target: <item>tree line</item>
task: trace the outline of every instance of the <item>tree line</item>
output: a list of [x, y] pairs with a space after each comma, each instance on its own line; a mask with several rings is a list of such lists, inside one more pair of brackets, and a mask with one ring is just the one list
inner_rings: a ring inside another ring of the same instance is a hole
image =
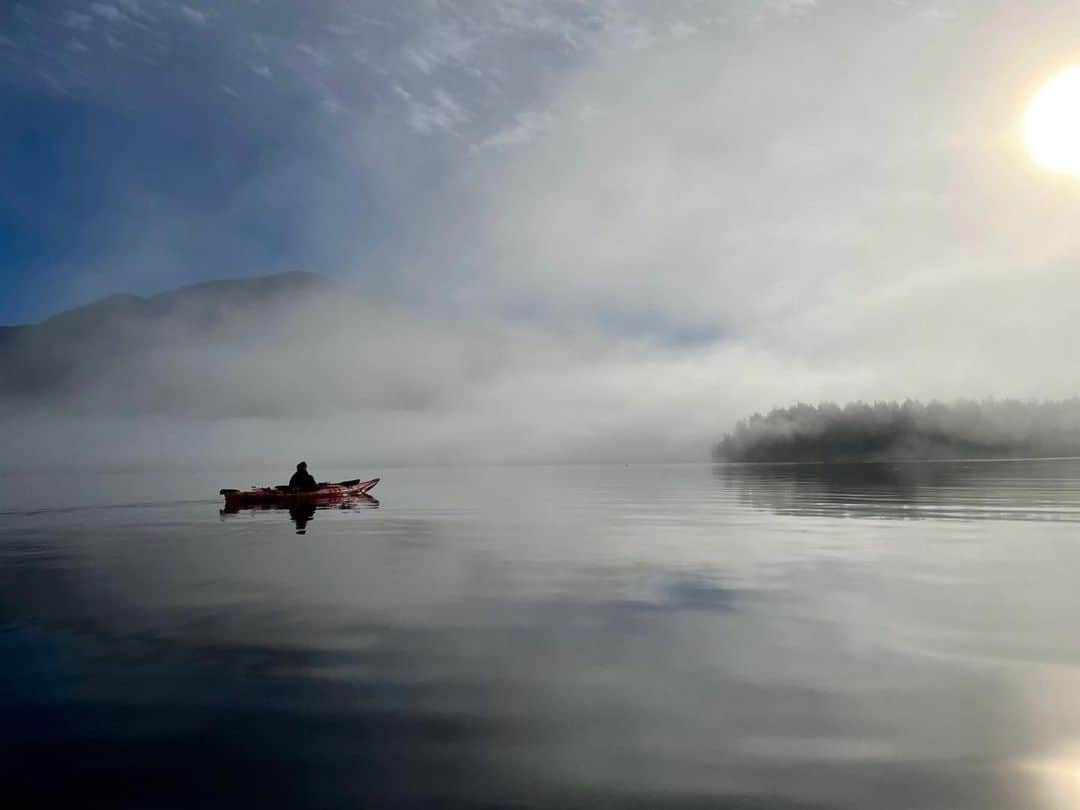
[[812, 405], [801, 403], [743, 419], [713, 447], [713, 458], [718, 461], [853, 461], [907, 459], [1080, 456], [1080, 397], [1054, 402], [1006, 399], [919, 402], [914, 400]]

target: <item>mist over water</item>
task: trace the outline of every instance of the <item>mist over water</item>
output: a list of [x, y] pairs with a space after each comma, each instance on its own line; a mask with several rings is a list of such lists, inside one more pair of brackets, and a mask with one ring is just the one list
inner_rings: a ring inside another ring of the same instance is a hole
[[[8, 673], [0, 697], [0, 730], [9, 794], [19, 800], [75, 800], [119, 807], [224, 807], [254, 801], [310, 806], [565, 806], [815, 808], [1066, 808], [1076, 801], [1069, 775], [1080, 722], [1076, 693], [1075, 523], [1080, 514], [1080, 466], [1071, 460], [889, 465], [615, 465], [395, 470], [375, 490], [379, 507], [317, 509], [301, 537], [288, 510], [222, 513], [200, 474], [119, 474], [82, 481], [79, 498], [24, 507], [5, 484], [0, 542], [0, 638]], [[244, 472], [253, 482], [274, 480], [275, 469]]]
[[[12, 427], [0, 467], [203, 465], [234, 468], [306, 457], [337, 465], [368, 464], [704, 459], [713, 417], [703, 412], [690, 419], [668, 420], [672, 408], [694, 394], [677, 380], [694, 372], [680, 362], [664, 371], [673, 356], [660, 346], [618, 339], [586, 326], [557, 335], [533, 325], [496, 319], [423, 318], [372, 300], [362, 289], [315, 274], [295, 272], [265, 277], [208, 283], [146, 298], [117, 296], [0, 335], [0, 423]], [[670, 376], [670, 386], [648, 387], [657, 375]]]

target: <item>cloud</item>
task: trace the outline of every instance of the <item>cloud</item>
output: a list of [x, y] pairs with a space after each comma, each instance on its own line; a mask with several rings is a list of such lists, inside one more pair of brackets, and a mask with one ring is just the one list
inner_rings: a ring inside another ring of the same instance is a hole
[[399, 86], [395, 88], [399, 96], [405, 100], [408, 112], [408, 120], [410, 128], [419, 134], [428, 135], [438, 131], [453, 132], [457, 126], [469, 120], [469, 114], [448, 92], [441, 88], [435, 88], [429, 101], [422, 101]]
[[799, 17], [810, 13], [818, 7], [818, 0], [767, 0], [763, 5], [762, 12], [764, 16], [793, 17]]
[[110, 22], [120, 22], [127, 19], [126, 15], [115, 6], [107, 3], [96, 2], [91, 4], [91, 10], [100, 17]]
[[428, 53], [411, 48], [405, 50], [405, 59], [423, 73], [428, 74], [436, 67], [436, 60]]
[[81, 30], [89, 30], [92, 24], [92, 18], [90, 15], [70, 10], [67, 10], [62, 19], [64, 25], [70, 28]]
[[487, 137], [473, 146], [474, 150], [497, 149], [523, 144], [528, 142], [548, 131], [552, 125], [553, 119], [550, 113], [544, 112], [527, 111], [516, 114], [514, 124]]
[[683, 21], [677, 21], [672, 23], [669, 29], [671, 36], [679, 40], [687, 39], [693, 36], [699, 32], [698, 28]]
[[208, 21], [208, 16], [206, 13], [187, 5], [182, 5], [180, 8], [182, 15], [190, 22], [197, 25], [205, 25]]
[[[1080, 288], [1067, 268], [1080, 251], [1080, 240], [1061, 229], [1062, 217], [1079, 214], [1077, 200], [1061, 195], [1029, 166], [1012, 138], [1032, 59], [1019, 46], [1032, 32], [1020, 31], [995, 40], [993, 76], [975, 68], [970, 45], [961, 30], [1010, 31], [1011, 18], [989, 13], [927, 38], [925, 19], [906, 10], [863, 15], [807, 17], [807, 29], [746, 29], [718, 51], [717, 32], [638, 53], [606, 52], [551, 96], [551, 107], [589, 115], [562, 115], [526, 150], [509, 150], [477, 186], [474, 220], [483, 238], [464, 261], [481, 271], [461, 280], [485, 306], [529, 311], [553, 322], [633, 323], [635, 332], [662, 336], [682, 328], [720, 335], [722, 343], [772, 356], [777, 367], [799, 368], [800, 383], [778, 381], [761, 400], [765, 407], [832, 391], [831, 398], [934, 396], [1066, 396], [1080, 385], [1080, 372], [1058, 361], [1054, 346], [1075, 339], [1070, 319]], [[761, 373], [738, 376], [717, 357], [710, 374], [746, 394]], [[835, 61], [837, 47], [865, 69], [852, 72]], [[494, 138], [494, 144], [527, 138], [524, 126]]]
[[324, 50], [312, 46], [306, 43], [301, 43], [297, 45], [297, 50], [304, 55], [317, 67], [321, 69], [325, 69], [331, 66], [333, 59]]
[[424, 27], [420, 35], [404, 49], [404, 56], [407, 62], [422, 73], [429, 74], [448, 64], [465, 64], [470, 58], [476, 49], [481, 38], [494, 36], [482, 28], [472, 35], [466, 34], [455, 20], [452, 18]]

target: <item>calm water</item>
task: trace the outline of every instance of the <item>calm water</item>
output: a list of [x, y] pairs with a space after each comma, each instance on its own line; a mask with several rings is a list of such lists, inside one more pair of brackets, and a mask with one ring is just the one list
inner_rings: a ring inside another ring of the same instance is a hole
[[[62, 500], [44, 496], [43, 479], [0, 477], [0, 774], [7, 806], [41, 806], [51, 800], [111, 808], [282, 807], [891, 808], [1074, 808], [1080, 805], [1080, 462], [743, 467], [663, 466], [386, 470], [374, 501], [299, 517], [277, 510], [220, 515], [216, 489], [271, 480], [267, 473], [208, 479], [191, 474], [72, 475]], [[323, 479], [378, 471], [315, 471]]]

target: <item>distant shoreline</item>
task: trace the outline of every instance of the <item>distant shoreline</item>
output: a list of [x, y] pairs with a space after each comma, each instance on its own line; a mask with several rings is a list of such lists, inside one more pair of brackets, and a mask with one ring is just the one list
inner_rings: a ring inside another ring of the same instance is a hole
[[1063, 459], [1080, 457], [1080, 398], [1051, 402], [1039, 402], [1015, 400], [961, 400], [949, 403], [915, 401], [836, 404], [799, 404], [743, 419], [712, 448], [714, 462], [768, 463], [827, 463], [961, 461], [998, 461], [1028, 459]]

